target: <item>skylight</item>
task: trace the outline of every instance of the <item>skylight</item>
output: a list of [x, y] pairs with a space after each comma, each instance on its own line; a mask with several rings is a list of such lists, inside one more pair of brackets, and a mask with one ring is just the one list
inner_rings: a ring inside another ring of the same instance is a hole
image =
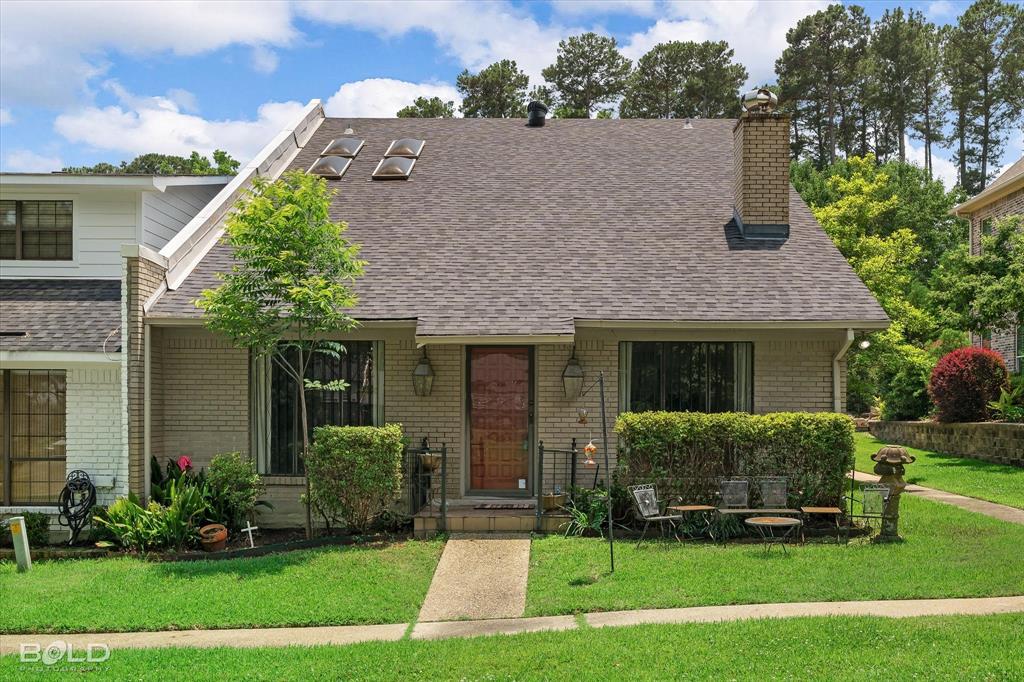
[[425, 141], [411, 138], [403, 138], [392, 142], [385, 154], [385, 158], [395, 157], [418, 158], [422, 151]]
[[307, 172], [328, 178], [340, 178], [348, 168], [351, 163], [351, 159], [338, 156], [323, 156], [314, 163]]
[[364, 144], [364, 140], [352, 137], [345, 137], [332, 140], [321, 153], [321, 156], [338, 156], [348, 158], [353, 158], [357, 155]]
[[371, 177], [376, 180], [404, 180], [409, 178], [416, 159], [401, 157], [383, 158], [378, 164]]

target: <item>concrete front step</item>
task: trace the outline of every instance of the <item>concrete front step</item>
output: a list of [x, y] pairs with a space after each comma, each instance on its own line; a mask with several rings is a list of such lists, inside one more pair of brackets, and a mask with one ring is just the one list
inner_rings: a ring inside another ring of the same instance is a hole
[[[536, 516], [534, 512], [499, 510], [451, 510], [447, 516], [447, 531], [452, 534], [469, 533], [488, 533], [533, 532], [536, 528]], [[440, 531], [440, 516], [418, 516], [414, 518], [414, 533], [417, 538], [428, 537]], [[544, 514], [541, 519], [541, 533], [555, 533], [564, 531], [563, 524], [569, 521], [570, 516], [561, 514]]]

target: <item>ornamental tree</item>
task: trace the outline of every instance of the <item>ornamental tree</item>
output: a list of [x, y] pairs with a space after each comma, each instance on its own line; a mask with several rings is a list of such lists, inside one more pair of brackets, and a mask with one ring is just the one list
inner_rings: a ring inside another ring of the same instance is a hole
[[[196, 304], [205, 311], [205, 323], [208, 329], [226, 336], [258, 357], [268, 357], [297, 383], [302, 431], [302, 461], [310, 448], [306, 393], [315, 390], [343, 390], [348, 386], [342, 381], [323, 383], [306, 379], [307, 369], [316, 353], [336, 356], [345, 351], [343, 345], [323, 337], [352, 330], [357, 324], [349, 313], [358, 300], [351, 286], [362, 273], [365, 262], [358, 258], [359, 247], [343, 239], [347, 224], [332, 221], [328, 212], [332, 195], [322, 178], [293, 170], [274, 182], [258, 177], [249, 192], [240, 200], [226, 222], [225, 242], [233, 248], [235, 261], [230, 271], [220, 275], [221, 285], [203, 292]], [[306, 518], [307, 537], [312, 535], [311, 514], [307, 503]], [[309, 481], [306, 477], [308, 501]]]

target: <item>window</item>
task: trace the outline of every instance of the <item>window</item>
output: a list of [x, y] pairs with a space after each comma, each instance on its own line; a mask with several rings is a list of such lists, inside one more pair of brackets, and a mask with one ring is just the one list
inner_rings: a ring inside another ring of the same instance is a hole
[[992, 334], [990, 329], [983, 329], [980, 336], [981, 340], [981, 346], [986, 349], [992, 349]]
[[65, 480], [66, 444], [66, 383], [64, 371], [50, 370], [2, 370], [0, 374], [0, 440], [2, 444], [2, 460], [0, 464], [0, 497], [5, 505], [55, 505]]
[[658, 410], [712, 412], [737, 411], [751, 411], [753, 406], [753, 344], [748, 342], [628, 342], [623, 344], [622, 353], [624, 375], [622, 379], [623, 403], [632, 411]]
[[[308, 391], [306, 396], [308, 424], [311, 439], [313, 427], [324, 425], [345, 425], [356, 426], [373, 425], [377, 419], [374, 410], [374, 343], [367, 341], [345, 343], [346, 352], [335, 358], [319, 353], [312, 358], [307, 369], [306, 378], [324, 383], [339, 380], [345, 380], [349, 385], [345, 391]], [[269, 390], [270, 412], [269, 454], [267, 473], [277, 475], [302, 475], [303, 470], [300, 459], [302, 442], [298, 385], [275, 361], [271, 361]]]
[[45, 260], [72, 260], [72, 201], [40, 201], [0, 200], [0, 259]]
[[984, 218], [981, 223], [981, 232], [983, 236], [991, 236], [993, 233], [993, 218]]
[[1024, 325], [1019, 325], [1016, 329], [1016, 356], [1017, 372], [1024, 374]]

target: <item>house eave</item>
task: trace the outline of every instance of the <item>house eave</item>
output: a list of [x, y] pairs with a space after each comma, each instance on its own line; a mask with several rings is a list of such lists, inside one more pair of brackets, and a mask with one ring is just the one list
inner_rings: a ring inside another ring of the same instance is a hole
[[990, 204], [1006, 196], [1024, 188], [1024, 173], [1003, 184], [985, 190], [964, 202], [950, 209], [950, 213], [958, 217], [965, 217]]

